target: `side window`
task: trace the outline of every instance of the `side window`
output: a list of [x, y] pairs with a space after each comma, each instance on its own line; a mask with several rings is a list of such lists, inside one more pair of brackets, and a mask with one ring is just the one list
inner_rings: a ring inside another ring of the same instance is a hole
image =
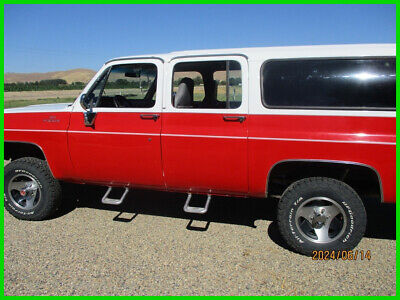
[[174, 67], [173, 80], [172, 103], [175, 108], [217, 109], [232, 109], [240, 107], [242, 100], [242, 74], [240, 64], [236, 61], [202, 61], [200, 62], [191, 62], [177, 63]]
[[[96, 102], [96, 107], [132, 108], [149, 108], [155, 106], [157, 78], [157, 67], [153, 64], [145, 63], [147, 64], [126, 64], [113, 66], [109, 72], [105, 84], [99, 83], [101, 93]], [[98, 89], [97, 85], [93, 91]]]
[[389, 110], [395, 108], [396, 70], [395, 58], [377, 58], [375, 59], [318, 59], [270, 61], [265, 63], [262, 67], [262, 101], [264, 106], [274, 108], [307, 108], [330, 109], [380, 109]]

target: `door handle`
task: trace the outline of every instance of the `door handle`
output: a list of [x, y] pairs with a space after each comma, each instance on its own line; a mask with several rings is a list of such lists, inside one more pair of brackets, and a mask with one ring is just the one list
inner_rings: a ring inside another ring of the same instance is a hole
[[142, 114], [140, 115], [141, 119], [150, 120], [158, 121], [156, 120], [161, 116], [158, 114]]
[[237, 122], [238, 122], [242, 123], [246, 118], [245, 116], [223, 116], [224, 121]]

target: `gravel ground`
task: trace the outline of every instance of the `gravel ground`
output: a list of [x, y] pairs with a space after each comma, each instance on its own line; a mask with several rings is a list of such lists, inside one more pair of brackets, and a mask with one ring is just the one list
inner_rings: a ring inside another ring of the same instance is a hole
[[179, 194], [139, 191], [130, 192], [127, 201], [120, 207], [112, 207], [99, 204], [103, 188], [69, 186], [65, 193], [69, 196], [64, 200], [71, 205], [64, 208], [56, 218], [40, 222], [20, 221], [4, 212], [4, 285], [5, 295], [395, 295], [396, 262], [395, 215], [394, 206], [386, 206], [373, 210], [366, 236], [358, 246], [358, 250], [371, 250], [371, 260], [343, 261], [314, 261], [310, 258], [289, 251], [279, 238], [274, 220], [276, 203], [272, 200], [254, 199], [216, 198], [212, 201], [208, 213], [191, 221], [191, 216], [182, 212], [184, 195]]

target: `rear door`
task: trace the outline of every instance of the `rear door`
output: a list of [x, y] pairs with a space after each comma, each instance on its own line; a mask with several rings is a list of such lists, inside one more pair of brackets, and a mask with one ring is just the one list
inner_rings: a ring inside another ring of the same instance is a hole
[[93, 93], [95, 106], [93, 110], [96, 114], [94, 125], [90, 127], [85, 126], [83, 114], [85, 107], [80, 103], [75, 103], [68, 134], [69, 148], [76, 178], [83, 181], [104, 184], [111, 184], [161, 188], [165, 187], [162, 173], [160, 139], [162, 117], [161, 112], [161, 105], [163, 74], [163, 62], [158, 59], [139, 59], [114, 62], [106, 66], [100, 73], [105, 77], [100, 77], [86, 93]]
[[196, 57], [173, 59], [169, 66], [164, 96], [162, 136], [162, 152], [164, 172], [167, 188], [177, 190], [212, 193], [247, 194], [248, 190], [247, 157], [248, 71], [247, 60], [241, 56], [216, 56], [214, 57]]

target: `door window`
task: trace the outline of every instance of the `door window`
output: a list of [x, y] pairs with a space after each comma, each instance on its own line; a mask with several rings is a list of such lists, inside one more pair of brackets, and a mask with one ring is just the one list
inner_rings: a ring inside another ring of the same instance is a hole
[[153, 64], [146, 63], [142, 64], [126, 64], [113, 66], [105, 72], [104, 78], [100, 80], [88, 94], [91, 95], [90, 99], [93, 99], [93, 103], [94, 107], [132, 108], [150, 108], [155, 105], [157, 81], [157, 67]]
[[174, 107], [183, 109], [188, 108], [207, 109], [205, 108], [218, 109], [232, 109], [240, 107], [242, 100], [242, 75], [240, 63], [230, 60], [225, 61], [211, 61], [187, 62], [177, 63], [174, 68], [172, 98], [172, 103]]

